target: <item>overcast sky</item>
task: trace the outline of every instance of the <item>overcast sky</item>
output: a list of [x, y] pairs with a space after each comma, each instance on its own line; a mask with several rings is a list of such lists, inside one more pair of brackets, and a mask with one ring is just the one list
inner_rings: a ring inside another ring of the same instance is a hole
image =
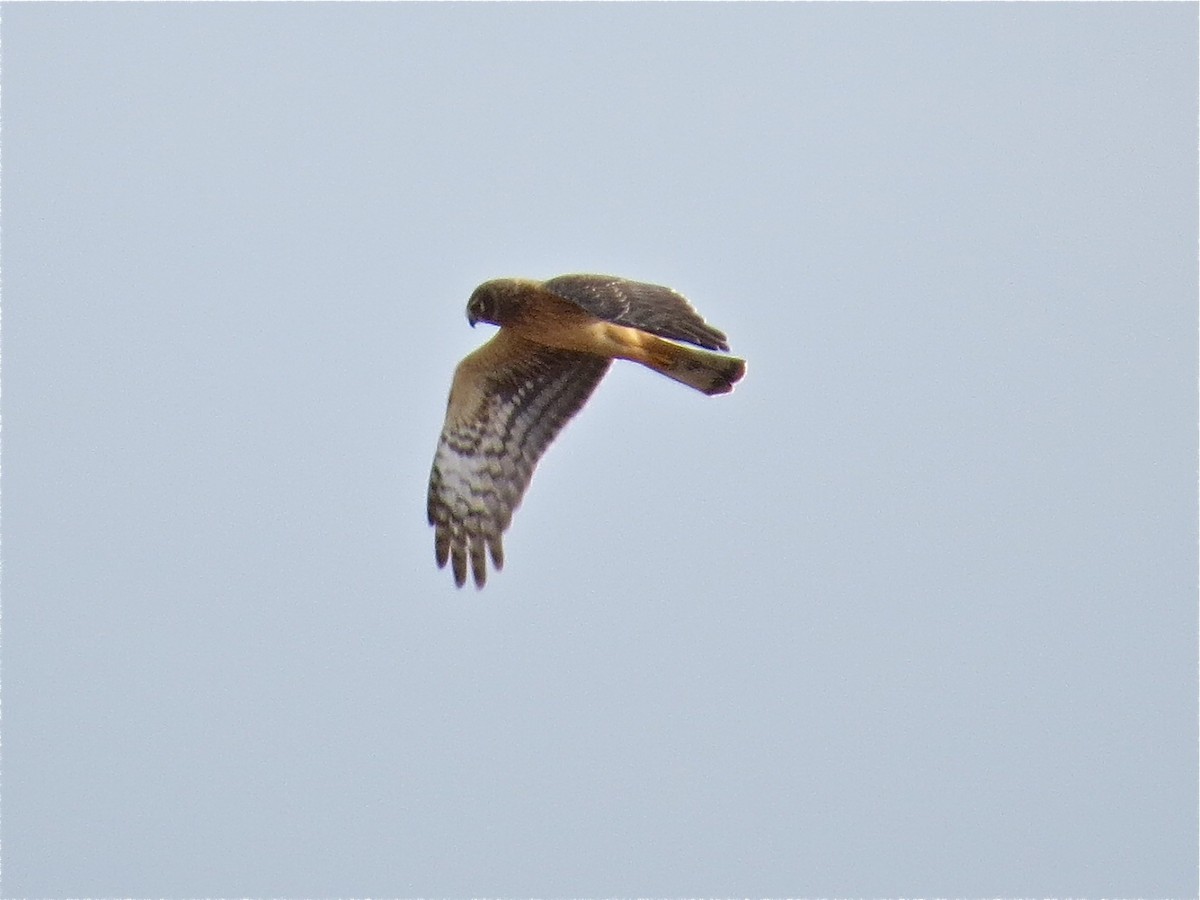
[[[1197, 896], [1197, 6], [1193, 4], [354, 5], [6, 4], [3, 11], [3, 895], [8, 896]], [[750, 366], [734, 393], [710, 399], [631, 364], [618, 364], [548, 454], [507, 537], [508, 565], [478, 594], [435, 567], [424, 493], [454, 364], [492, 332], [465, 322], [466, 297], [485, 278], [607, 271], [684, 291]]]

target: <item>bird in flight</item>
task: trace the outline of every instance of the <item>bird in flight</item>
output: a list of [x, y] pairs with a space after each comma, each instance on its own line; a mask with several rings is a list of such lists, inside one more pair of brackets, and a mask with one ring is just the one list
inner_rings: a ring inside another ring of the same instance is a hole
[[707, 395], [727, 394], [745, 373], [745, 360], [712, 351], [729, 351], [725, 335], [705, 322], [682, 295], [666, 287], [606, 275], [570, 274], [543, 281], [510, 278], [487, 281], [473, 291], [466, 308], [469, 324], [484, 322], [500, 326], [499, 332], [457, 365], [430, 478], [427, 513], [435, 532], [435, 556], [440, 569], [450, 561], [455, 582], [460, 588], [467, 579], [468, 561], [477, 588], [483, 588], [487, 575], [486, 555], [498, 571], [504, 564], [502, 537], [528, 485], [537, 462], [565, 424], [585, 403], [615, 358], [634, 361]]

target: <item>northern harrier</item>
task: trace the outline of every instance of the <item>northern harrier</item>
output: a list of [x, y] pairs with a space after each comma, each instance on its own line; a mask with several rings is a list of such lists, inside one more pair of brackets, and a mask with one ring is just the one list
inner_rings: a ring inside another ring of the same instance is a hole
[[439, 569], [451, 561], [455, 583], [461, 587], [466, 580], [468, 560], [478, 589], [485, 585], [487, 551], [497, 571], [503, 566], [502, 533], [506, 530], [541, 456], [567, 421], [583, 406], [615, 358], [632, 360], [708, 395], [728, 393], [745, 372], [744, 360], [708, 351], [728, 351], [725, 334], [705, 323], [683, 296], [665, 287], [601, 275], [574, 274], [543, 281], [499, 278], [480, 285], [469, 298], [466, 317], [472, 326], [481, 321], [501, 326], [497, 335], [462, 360], [454, 373], [446, 416], [432, 468], [428, 494], [428, 522], [435, 527], [435, 552]]

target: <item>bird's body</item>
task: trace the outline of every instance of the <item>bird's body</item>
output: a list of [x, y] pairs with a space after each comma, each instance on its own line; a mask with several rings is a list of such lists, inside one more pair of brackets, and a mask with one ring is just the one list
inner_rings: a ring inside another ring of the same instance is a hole
[[541, 456], [562, 427], [582, 407], [615, 358], [635, 361], [706, 394], [727, 393], [745, 372], [745, 361], [716, 352], [728, 349], [724, 334], [705, 323], [682, 296], [665, 287], [598, 275], [568, 275], [541, 282], [524, 279], [497, 279], [478, 286], [467, 304], [468, 321], [500, 325], [498, 334], [463, 360], [456, 369], [429, 486], [428, 517], [435, 530], [435, 550], [439, 567], [450, 561], [459, 587], [466, 580], [468, 560], [478, 588], [486, 582], [486, 549], [498, 570], [503, 564], [502, 537]]

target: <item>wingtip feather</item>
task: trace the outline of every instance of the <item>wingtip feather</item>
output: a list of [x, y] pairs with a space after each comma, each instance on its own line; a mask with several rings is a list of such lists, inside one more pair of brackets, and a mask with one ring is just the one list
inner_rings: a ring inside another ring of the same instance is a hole
[[497, 533], [488, 536], [488, 547], [494, 568], [498, 571], [502, 570], [504, 563], [504, 554], [501, 535]]
[[486, 547], [480, 536], [474, 535], [468, 539], [470, 543], [469, 548], [472, 572], [476, 588], [481, 590], [486, 582], [487, 573], [486, 564]]
[[465, 549], [460, 545], [455, 545], [452, 549], [451, 557], [454, 580], [457, 587], [461, 588], [464, 584], [466, 580], [466, 558]]

